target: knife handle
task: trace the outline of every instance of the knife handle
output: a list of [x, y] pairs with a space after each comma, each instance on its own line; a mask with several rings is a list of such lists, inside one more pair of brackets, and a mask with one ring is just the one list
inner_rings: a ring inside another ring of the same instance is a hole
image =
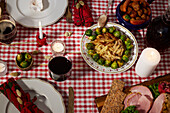
[[68, 105], [68, 113], [74, 113], [74, 91], [72, 87], [69, 87], [69, 92]]

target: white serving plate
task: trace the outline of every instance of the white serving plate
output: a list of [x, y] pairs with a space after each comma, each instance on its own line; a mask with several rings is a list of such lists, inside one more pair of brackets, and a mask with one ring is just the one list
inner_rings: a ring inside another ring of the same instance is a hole
[[[37, 101], [36, 99], [35, 103], [38, 107], [40, 109], [45, 113], [66, 113], [65, 105], [64, 104], [61, 94], [50, 84], [49, 83], [39, 79], [21, 79], [17, 80], [17, 82], [25, 92], [28, 92], [31, 96], [32, 99], [35, 95], [37, 97]], [[20, 113], [18, 109], [1, 93], [0, 96], [0, 113]]]
[[37, 22], [41, 21], [42, 22], [42, 26], [45, 26], [50, 25], [58, 21], [65, 13], [66, 9], [68, 5], [68, 0], [42, 0], [43, 2], [43, 7], [42, 11], [36, 12], [30, 8], [31, 0], [6, 0], [7, 6], [7, 11], [16, 21], [17, 22], [22, 25], [26, 27], [38, 28], [39, 27], [39, 23]]
[[[129, 30], [122, 26], [118, 24], [114, 23], [112, 23], [108, 22], [106, 26], [107, 27], [113, 26], [120, 30], [120, 31], [126, 35], [132, 40], [132, 45], [133, 43], [134, 47], [131, 51], [131, 55], [128, 62], [121, 67], [116, 69], [112, 69], [111, 67], [107, 67], [100, 65], [92, 59], [90, 55], [88, 55], [88, 51], [86, 47], [86, 43], [89, 43], [90, 41], [86, 35], [84, 33], [82, 38], [81, 41], [81, 52], [82, 56], [88, 65], [97, 71], [104, 73], [110, 74], [114, 74], [123, 72], [129, 69], [135, 62], [137, 58], [138, 54], [138, 45], [136, 40], [134, 36]], [[87, 29], [91, 29], [93, 30], [97, 28], [98, 27], [100, 27], [97, 24]]]

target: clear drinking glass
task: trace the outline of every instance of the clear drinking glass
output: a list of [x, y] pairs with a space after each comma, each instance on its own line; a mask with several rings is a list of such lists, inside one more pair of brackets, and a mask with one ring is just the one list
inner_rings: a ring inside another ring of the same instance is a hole
[[0, 76], [4, 76], [7, 72], [7, 63], [0, 59]]
[[0, 18], [0, 41], [4, 43], [11, 43], [14, 39], [16, 37], [17, 29], [15, 20], [9, 15], [1, 15]]
[[59, 54], [55, 54], [51, 56], [48, 63], [49, 75], [50, 73], [51, 78], [57, 81], [63, 81], [67, 79], [67, 78], [71, 76], [72, 66], [72, 60], [67, 56], [69, 55], [62, 54], [64, 55]]

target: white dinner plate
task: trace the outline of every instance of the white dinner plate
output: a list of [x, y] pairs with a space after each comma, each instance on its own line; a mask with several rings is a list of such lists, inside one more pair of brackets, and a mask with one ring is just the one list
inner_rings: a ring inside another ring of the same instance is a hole
[[50, 25], [58, 21], [65, 13], [66, 9], [68, 5], [68, 0], [42, 0], [43, 2], [43, 7], [42, 11], [37, 12], [33, 10], [30, 8], [31, 0], [6, 0], [7, 6], [7, 12], [20, 24], [26, 27], [30, 27], [37, 28], [39, 27], [39, 23], [37, 22], [41, 21], [42, 22], [42, 26], [45, 26]]
[[[106, 26], [106, 27], [110, 27], [113, 26], [122, 33], [126, 35], [131, 40], [134, 47], [133, 48], [131, 51], [131, 55], [128, 62], [126, 63], [121, 67], [116, 69], [112, 69], [111, 67], [106, 67], [102, 65], [100, 65], [92, 59], [92, 58], [88, 53], [88, 51], [86, 47], [86, 43], [89, 43], [90, 41], [86, 35], [84, 33], [83, 36], [81, 40], [81, 52], [82, 56], [88, 65], [97, 71], [104, 73], [110, 74], [114, 74], [123, 72], [129, 69], [135, 62], [137, 58], [138, 54], [138, 44], [133, 34], [127, 29], [121, 25], [114, 23], [108, 22]], [[100, 27], [96, 24], [92, 26], [87, 29], [92, 29], [93, 31], [97, 28]]]
[[[35, 95], [37, 97], [37, 101], [36, 99], [35, 103], [38, 107], [39, 108], [45, 113], [66, 113], [66, 111], [64, 103], [62, 97], [58, 91], [50, 84], [49, 83], [39, 79], [21, 79], [17, 80], [17, 82], [22, 88], [25, 92], [28, 92], [31, 96], [32, 99]], [[19, 113], [18, 109], [1, 93], [0, 96], [0, 113]]]

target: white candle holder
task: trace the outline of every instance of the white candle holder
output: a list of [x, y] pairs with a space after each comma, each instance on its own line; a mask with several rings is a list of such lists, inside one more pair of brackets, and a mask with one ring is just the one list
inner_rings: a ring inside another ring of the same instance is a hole
[[136, 73], [140, 76], [142, 77], [146, 77], [150, 76], [155, 69], [159, 63], [161, 58], [160, 54], [156, 49], [152, 48], [147, 48], [143, 50], [140, 56], [138, 61], [137, 62], [135, 69]]
[[0, 59], [0, 76], [2, 76], [6, 75], [7, 71], [7, 63], [3, 61]]

